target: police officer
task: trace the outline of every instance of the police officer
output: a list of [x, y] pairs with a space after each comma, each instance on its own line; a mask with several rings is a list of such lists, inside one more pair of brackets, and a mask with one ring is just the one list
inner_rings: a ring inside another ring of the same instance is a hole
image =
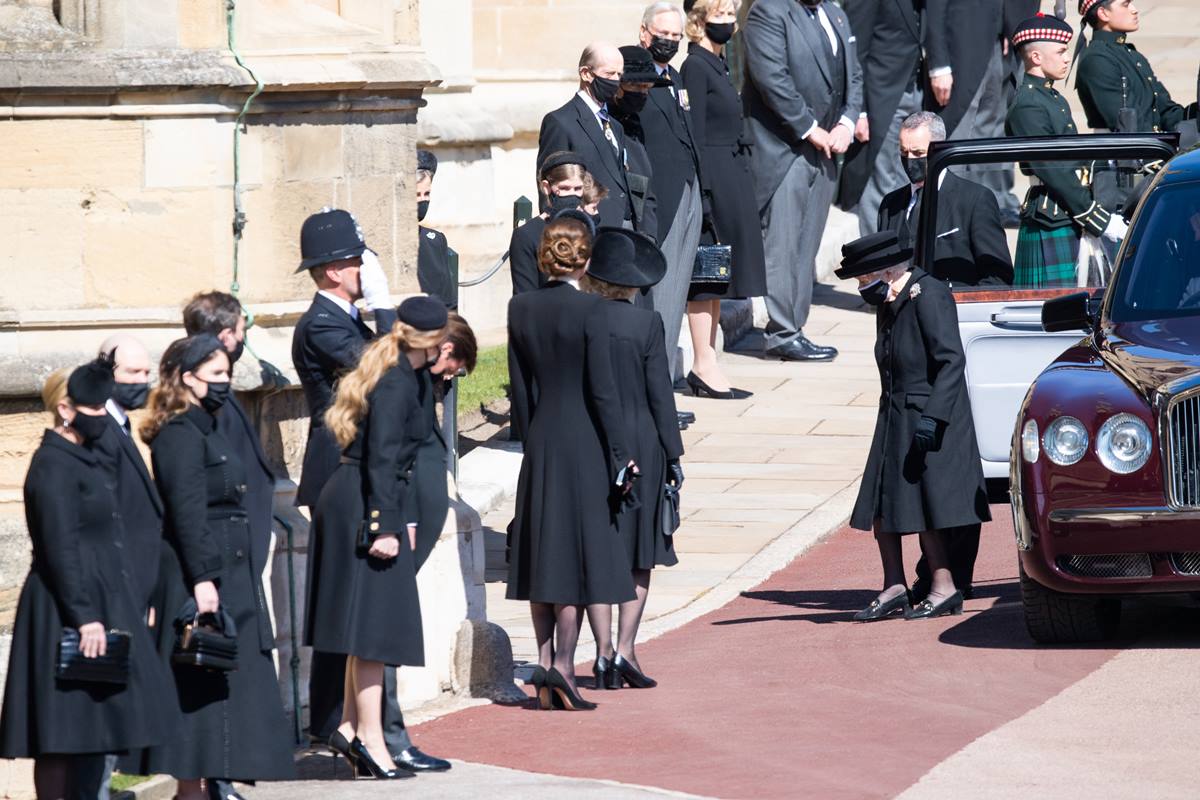
[[[1196, 104], [1187, 109], [1173, 101], [1165, 86], [1160, 82], [1149, 62], [1128, 40], [1128, 35], [1140, 28], [1139, 14], [1132, 0], [1079, 0], [1079, 10], [1084, 22], [1093, 28], [1093, 39], [1079, 59], [1076, 87], [1090, 128], [1098, 132], [1155, 132], [1176, 130], [1182, 121], [1196, 117]], [[1120, 112], [1122, 108], [1132, 109], [1132, 114], [1123, 125]]]
[[[1080, 175], [1089, 165], [1059, 162], [1052, 164], [1021, 164], [1022, 173], [1031, 176], [1031, 186], [1024, 201], [1014, 263], [1014, 285], [1021, 288], [1076, 286], [1081, 236], [1104, 237], [1115, 242], [1125, 237], [1126, 222], [1096, 200], [1089, 184]], [[1067, 78], [1072, 59], [1069, 46], [1074, 34], [1070, 24], [1051, 16], [1039, 15], [1020, 23], [1012, 36], [1026, 70], [1007, 116], [1006, 133], [1011, 136], [1046, 136], [1075, 135], [1077, 131], [1066, 100], [1054, 87], [1054, 81]]]
[[[458, 303], [457, 277], [451, 273], [448, 242], [444, 234], [439, 231], [419, 225], [418, 262], [418, 282], [422, 292], [438, 297], [450, 308], [456, 308]], [[431, 199], [432, 184], [438, 168], [438, 159], [431, 151], [421, 149], [417, 151], [416, 189], [417, 193], [417, 216], [420, 223], [427, 214]]]

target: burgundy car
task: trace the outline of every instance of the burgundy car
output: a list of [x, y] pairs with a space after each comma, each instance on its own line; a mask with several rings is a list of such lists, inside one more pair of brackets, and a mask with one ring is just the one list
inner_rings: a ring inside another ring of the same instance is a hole
[[1100, 639], [1115, 631], [1123, 597], [1154, 594], [1200, 593], [1200, 150], [1172, 159], [1155, 177], [1133, 221], [1105, 291], [1075, 293], [1045, 302], [1041, 323], [1046, 332], [1085, 330], [1086, 335], [1041, 372], [1025, 397], [1016, 426], [1011, 458], [1010, 491], [1019, 552], [1022, 598], [1028, 631], [1038, 642], [1067, 642]]

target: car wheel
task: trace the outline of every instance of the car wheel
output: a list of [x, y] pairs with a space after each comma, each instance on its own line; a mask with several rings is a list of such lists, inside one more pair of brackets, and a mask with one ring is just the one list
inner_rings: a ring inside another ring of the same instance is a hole
[[1030, 578], [1019, 563], [1019, 573], [1023, 610], [1028, 633], [1036, 642], [1048, 644], [1093, 642], [1110, 638], [1115, 634], [1120, 620], [1121, 604], [1119, 599], [1065, 594], [1050, 590]]

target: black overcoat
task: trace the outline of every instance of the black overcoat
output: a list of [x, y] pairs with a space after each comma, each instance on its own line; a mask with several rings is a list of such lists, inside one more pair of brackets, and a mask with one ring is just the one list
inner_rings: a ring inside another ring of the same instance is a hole
[[[125, 537], [119, 513], [116, 475], [108, 469], [91, 449], [75, 445], [53, 431], [47, 431], [31, 462], [24, 487], [25, 514], [33, 550], [31, 569], [20, 594], [13, 631], [0, 725], [0, 757], [11, 759], [57, 754], [109, 753], [160, 743], [180, 724], [170, 702], [173, 692], [169, 674], [155, 656], [153, 641], [144, 623], [144, 608], [131, 577], [143, 565]], [[132, 635], [129, 683], [123, 687], [58, 682], [55, 678], [55, 662], [63, 629], [97, 621]]]
[[616, 475], [629, 461], [619, 397], [612, 372], [610, 337], [602, 307], [608, 301], [578, 291], [570, 283], [553, 281], [543, 289], [513, 297], [508, 308], [508, 326], [512, 357], [511, 391], [514, 428], [523, 432], [524, 453], [519, 476], [514, 518], [509, 528], [508, 599], [571, 605], [622, 603], [635, 597], [627, 556], [616, 529], [613, 498]]
[[449, 509], [448, 480], [448, 450], [442, 429], [437, 420], [436, 407], [441, 376], [435, 376], [426, 368], [417, 372], [421, 412], [419, 432], [423, 437], [417, 451], [412, 486], [415, 498], [416, 518], [418, 526], [414, 556], [414, 567], [418, 571], [430, 555], [440, 537]]
[[443, 301], [451, 310], [458, 307], [458, 286], [456, 277], [451, 274], [448, 241], [442, 232], [419, 225], [418, 248], [418, 281], [420, 290]]
[[[633, 221], [637, 230], [643, 230], [635, 217], [628, 179], [625, 134], [616, 118], [610, 118], [610, 127], [619, 147], [614, 148], [605, 137], [602, 127], [586, 102], [576, 94], [565, 105], [544, 116], [539, 133], [539, 146], [536, 162], [538, 174], [549, 155], [561, 151], [571, 151], [580, 156], [595, 180], [606, 187], [610, 194], [598, 204], [603, 226], [621, 227], [625, 220]], [[654, 235], [656, 231], [644, 231]]]
[[510, 271], [514, 296], [543, 287], [550, 279], [538, 268], [538, 249], [541, 237], [547, 224], [547, 219], [540, 215], [536, 215], [521, 226], [514, 230], [510, 239], [509, 254]]
[[650, 88], [647, 105], [638, 116], [643, 134], [641, 138], [653, 167], [652, 183], [657, 205], [657, 239], [660, 243], [666, 240], [680, 204], [686, 183], [696, 178], [700, 169], [698, 152], [691, 129], [690, 114], [685, 108], [682, 99], [683, 82], [680, 73], [668, 65], [667, 74], [674, 86]]
[[294, 776], [290, 737], [271, 650], [274, 640], [259, 571], [253, 566], [251, 529], [245, 500], [246, 468], [233, 445], [218, 430], [213, 416], [197, 405], [169, 420], [151, 443], [154, 474], [165, 506], [167, 536], [174, 556], [162, 577], [165, 588], [164, 618], [160, 626], [160, 655], [169, 664], [180, 612], [198, 582], [216, 581], [222, 606], [233, 618], [237, 627], [238, 668], [225, 674], [183, 666], [173, 667], [179, 707], [185, 717], [171, 741], [150, 751], [148, 769], [183, 779], [214, 777], [241, 780], [280, 780]]
[[618, 525], [632, 569], [645, 570], [660, 566], [672, 566], [678, 563], [672, 537], [663, 535], [661, 521], [668, 460], [681, 458], [683, 450], [667, 361], [662, 318], [656, 311], [636, 307], [626, 301], [609, 301], [602, 305], [609, 331], [613, 373], [617, 383], [625, 439], [641, 472], [638, 488], [639, 506], [618, 515]]
[[931, 91], [927, 92], [927, 105], [943, 118], [947, 131], [952, 134], [962, 120], [981, 84], [989, 63], [1004, 34], [1005, 24], [1005, 0], [926, 0], [926, 66], [930, 69], [949, 66], [952, 70], [953, 84], [949, 101], [945, 107], [938, 107]]
[[[1013, 265], [995, 194], [981, 185], [948, 172], [944, 176], [937, 195], [938, 207], [933, 275], [956, 286], [1011, 285], [1013, 278]], [[877, 218], [878, 231], [891, 230], [912, 243], [919, 226], [921, 209], [914, 209], [910, 218], [905, 219], [912, 196], [912, 185], [906, 185], [883, 197]]]
[[658, 204], [654, 189], [654, 176], [656, 169], [645, 144], [644, 133], [640, 120], [640, 115], [629, 115], [615, 114], [616, 118], [620, 121], [626, 133], [627, 174], [636, 217], [638, 221], [637, 229], [659, 242]]
[[[761, 227], [754, 183], [750, 167], [750, 151], [743, 137], [742, 104], [730, 79], [726, 62], [693, 42], [681, 70], [689, 105], [693, 134], [699, 151], [703, 187], [711, 196], [711, 214], [717, 240], [732, 247], [732, 274], [728, 297], [754, 297], [766, 294], [765, 260]], [[712, 244], [715, 239], [706, 232], [701, 242]]]
[[[895, 301], [879, 308], [875, 353], [882, 389], [877, 425], [850, 525], [860, 530], [872, 530], [876, 519], [881, 520], [880, 531], [891, 533], [915, 533], [970, 525], [991, 520], [965, 377], [965, 362], [953, 298], [947, 284], [916, 268]], [[915, 428], [923, 415], [941, 422], [940, 444], [933, 452], [921, 453], [912, 445]]]
[[[339, 466], [323, 491], [315, 511], [309, 557], [311, 562], [305, 643], [324, 653], [350, 655], [395, 666], [424, 664], [423, 639], [413, 557], [406, 526], [418, 522], [412, 485], [415, 455], [425, 435], [417, 377], [403, 353], [397, 364], [383, 375], [368, 397], [368, 410], [358, 427], [356, 438], [344, 452]], [[372, 535], [395, 534], [400, 542], [400, 553], [395, 559], [376, 559], [358, 546], [359, 529], [365, 524]]]
[[[261, 579], [266, 567], [273, 530], [275, 487], [275, 473], [262, 447], [257, 430], [236, 397], [231, 397], [215, 416], [217, 431], [230, 443], [246, 470], [246, 490], [243, 501], [248, 516], [251, 539], [250, 557], [253, 570]], [[259, 611], [260, 618], [269, 618], [269, 610], [263, 597], [263, 604]]]

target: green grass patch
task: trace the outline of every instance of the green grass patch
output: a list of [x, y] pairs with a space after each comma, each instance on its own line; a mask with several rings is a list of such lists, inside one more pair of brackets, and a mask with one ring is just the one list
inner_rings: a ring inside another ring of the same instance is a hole
[[110, 786], [110, 791], [115, 792], [128, 790], [137, 785], [150, 780], [150, 776], [134, 775], [129, 775], [117, 773], [112, 776]]
[[486, 405], [507, 395], [509, 384], [507, 357], [507, 345], [500, 345], [481, 350], [478, 355], [476, 369], [467, 377], [459, 379], [458, 392], [458, 408], [460, 416], [478, 410], [481, 405]]

